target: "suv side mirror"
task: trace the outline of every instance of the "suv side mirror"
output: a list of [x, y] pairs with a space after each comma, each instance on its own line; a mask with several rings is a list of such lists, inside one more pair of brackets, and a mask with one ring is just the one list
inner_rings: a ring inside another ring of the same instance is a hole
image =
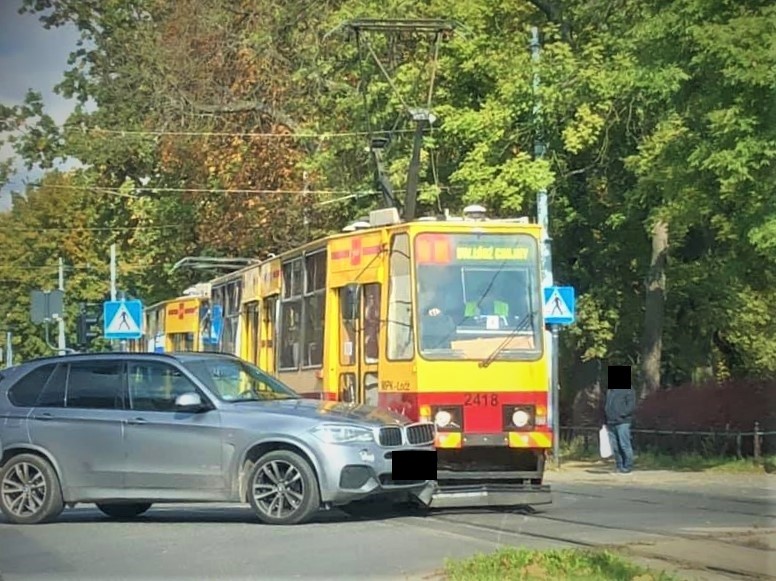
[[175, 399], [175, 408], [182, 411], [188, 411], [195, 412], [202, 411], [206, 408], [199, 394], [193, 392], [182, 394]]

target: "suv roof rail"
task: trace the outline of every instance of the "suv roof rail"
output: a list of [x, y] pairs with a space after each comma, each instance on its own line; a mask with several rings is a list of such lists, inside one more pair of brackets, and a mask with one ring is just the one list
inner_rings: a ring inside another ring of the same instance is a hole
[[148, 352], [139, 352], [106, 351], [98, 352], [82, 352], [68, 353], [65, 355], [50, 355], [29, 359], [14, 366], [15, 367], [33, 362], [50, 361], [57, 361], [63, 358], [82, 357], [110, 357], [131, 355], [136, 356], [164, 356], [174, 358], [172, 354], [168, 353]]
[[[29, 359], [14, 366], [14, 368], [22, 366], [32, 363], [45, 362], [55, 362], [60, 360], [64, 357], [68, 359], [84, 357], [93, 358], [106, 358], [118, 356], [162, 357], [167, 358], [174, 359], [179, 355], [216, 355], [233, 359], [240, 360], [240, 357], [231, 353], [214, 351], [185, 351], [163, 352], [151, 352], [147, 351], [135, 352], [111, 351], [102, 351], [100, 352], [85, 352], [69, 353], [65, 355], [51, 355]], [[13, 368], [3, 369], [4, 373]]]
[[175, 357], [173, 356], [178, 355], [214, 355], [225, 356], [234, 359], [241, 359], [240, 357], [232, 353], [227, 352], [215, 351], [203, 351], [181, 350], [178, 351], [173, 351], [165, 354]]

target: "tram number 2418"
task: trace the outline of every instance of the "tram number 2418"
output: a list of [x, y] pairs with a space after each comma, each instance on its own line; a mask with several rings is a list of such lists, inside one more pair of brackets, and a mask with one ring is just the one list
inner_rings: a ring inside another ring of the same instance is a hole
[[484, 406], [495, 407], [499, 405], [499, 397], [495, 394], [466, 394], [464, 401], [464, 406]]

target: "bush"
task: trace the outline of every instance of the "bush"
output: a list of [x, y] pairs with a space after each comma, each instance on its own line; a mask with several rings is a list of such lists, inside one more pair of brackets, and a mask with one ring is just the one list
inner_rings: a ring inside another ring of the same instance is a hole
[[669, 581], [676, 578], [664, 572], [653, 571], [637, 565], [618, 555], [608, 551], [570, 549], [537, 551], [509, 547], [490, 554], [480, 554], [466, 560], [448, 562], [446, 566], [446, 579], [450, 581], [499, 581], [512, 580], [519, 581], [580, 580], [584, 579], [632, 581], [636, 579], [646, 581]]
[[663, 390], [650, 396], [638, 404], [634, 420], [634, 427], [642, 429], [678, 430], [711, 430], [752, 431], [755, 421], [759, 422], [761, 431], [769, 431], [776, 430], [776, 380], [731, 380], [721, 383], [712, 382], [699, 385], [688, 384]]

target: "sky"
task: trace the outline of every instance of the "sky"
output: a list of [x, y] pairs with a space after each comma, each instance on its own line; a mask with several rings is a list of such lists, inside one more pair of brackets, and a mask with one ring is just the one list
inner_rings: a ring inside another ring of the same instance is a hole
[[[58, 123], [63, 123], [74, 108], [76, 101], [64, 99], [53, 92], [54, 86], [61, 81], [70, 52], [76, 48], [78, 33], [74, 26], [46, 30], [35, 15], [28, 14], [18, 15], [18, 9], [22, 0], [0, 0], [0, 102], [6, 105], [20, 104], [29, 88], [42, 93], [46, 112]], [[0, 212], [10, 208], [10, 190], [22, 191], [24, 181], [34, 181], [41, 176], [40, 170], [29, 172], [19, 165], [17, 175], [12, 178], [12, 183], [0, 191]], [[0, 149], [0, 159], [5, 160], [12, 156], [11, 148], [7, 145]]]

